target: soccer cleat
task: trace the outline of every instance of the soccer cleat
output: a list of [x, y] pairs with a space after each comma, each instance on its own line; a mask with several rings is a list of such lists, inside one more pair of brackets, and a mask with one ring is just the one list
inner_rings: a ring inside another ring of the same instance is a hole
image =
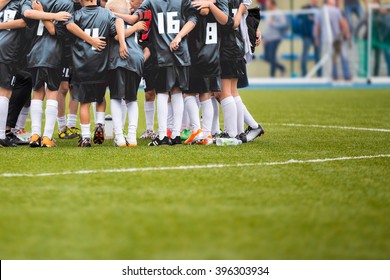
[[30, 147], [34, 148], [37, 147], [41, 147], [41, 137], [37, 134], [33, 134], [30, 138], [29, 143]]
[[6, 138], [2, 139], [0, 139], [0, 147], [17, 147], [17, 145], [13, 142], [6, 136]]
[[200, 129], [199, 128], [196, 132], [192, 132], [190, 136], [184, 143], [185, 144], [192, 144], [199, 140], [204, 138], [203, 135], [203, 131]]
[[82, 138], [80, 137], [78, 142], [78, 146], [80, 147], [87, 148], [85, 147], [89, 147], [93, 146], [91, 144], [91, 139], [89, 138]]
[[208, 145], [212, 145], [214, 143], [213, 138], [210, 134], [209, 136], [205, 137], [207, 138], [201, 139], [197, 141], [196, 142], [197, 145], [203, 145], [207, 146]]
[[135, 147], [137, 146], [137, 142], [136, 135], [134, 134], [130, 134], [132, 135], [129, 134], [126, 138], [127, 146], [130, 147]]
[[248, 141], [247, 142], [247, 137], [246, 133], [242, 132], [244, 133], [242, 133], [238, 135], [237, 135], [236, 139], [241, 140], [242, 143], [247, 143]]
[[191, 130], [189, 129], [184, 129], [180, 134], [181, 139], [184, 141], [188, 139], [191, 135]]
[[127, 147], [127, 142], [123, 136], [123, 135], [120, 137], [115, 137], [114, 142], [114, 146], [119, 147]]
[[41, 147], [45, 147], [50, 148], [55, 147], [57, 146], [54, 139], [50, 139], [49, 137], [45, 136], [42, 139], [41, 143]]
[[178, 145], [182, 144], [182, 138], [181, 140], [180, 136], [176, 136], [178, 137], [172, 138], [170, 140], [170, 145]]
[[148, 144], [148, 146], [155, 146], [170, 145], [170, 141], [168, 137], [166, 135], [161, 141], [160, 138], [157, 136], [153, 141]]
[[76, 127], [70, 127], [72, 128], [68, 128], [69, 132], [70, 139], [73, 139], [77, 137], [80, 137], [81, 133], [80, 129]]
[[67, 135], [68, 126], [67, 128], [66, 126], [62, 128], [58, 133], [59, 140], [60, 139], [66, 139]]
[[24, 140], [19, 138], [12, 132], [8, 132], [6, 135], [6, 138], [8, 138], [10, 142], [15, 144], [18, 145], [29, 145], [29, 141]]
[[103, 125], [99, 123], [99, 124], [96, 125], [94, 132], [93, 142], [100, 145], [104, 143], [104, 129]]
[[251, 142], [254, 141], [255, 138], [260, 137], [265, 134], [265, 132], [263, 128], [259, 123], [257, 128], [248, 127], [248, 128], [245, 132], [245, 133], [247, 137], [247, 142]]
[[157, 134], [152, 130], [145, 130], [141, 136], [140, 138], [145, 140], [146, 139], [150, 139], [152, 140], [156, 138]]

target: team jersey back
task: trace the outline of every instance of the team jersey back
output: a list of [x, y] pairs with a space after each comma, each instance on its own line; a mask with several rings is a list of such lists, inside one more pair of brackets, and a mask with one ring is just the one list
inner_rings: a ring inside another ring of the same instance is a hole
[[189, 66], [191, 63], [187, 40], [187, 36], [183, 38], [178, 49], [172, 53], [170, 50], [170, 45], [187, 21], [197, 22], [196, 9], [191, 4], [191, 0], [145, 0], [135, 14], [149, 10], [152, 12], [152, 18], [150, 39], [153, 43], [157, 56], [158, 66]]
[[[219, 57], [221, 37], [220, 31], [221, 27], [211, 12], [206, 16], [198, 15], [198, 22], [195, 28], [189, 35], [189, 46], [191, 57], [192, 65], [198, 65], [207, 67], [207, 65], [219, 65]], [[216, 5], [221, 11], [228, 15], [229, 12], [228, 7], [228, 0], [217, 0]]]
[[[31, 25], [30, 28], [34, 35], [30, 51], [27, 56], [28, 67], [39, 67], [58, 68], [61, 66], [62, 46], [61, 40], [56, 36], [51, 36], [44, 26], [43, 21], [32, 20], [34, 21], [30, 21]], [[62, 11], [73, 13], [73, 2], [69, 0], [41, 0], [40, 2], [42, 5], [45, 12], [56, 13]], [[25, 1], [22, 8], [22, 13], [29, 9], [32, 9], [31, 1]], [[64, 23], [55, 22], [56, 29], [65, 29]]]
[[[144, 59], [142, 47], [138, 43], [139, 32], [137, 32], [126, 38], [126, 42], [127, 48], [129, 55], [126, 59], [122, 59], [119, 53], [120, 47], [119, 42], [114, 39], [111, 39], [110, 53], [109, 58], [110, 56], [109, 68], [110, 70], [115, 69], [121, 67], [137, 73], [141, 77], [143, 72]], [[130, 27], [126, 25], [126, 28]]]
[[[233, 29], [229, 26], [223, 26], [221, 34], [221, 50], [220, 52], [221, 60], [225, 60], [238, 59], [244, 58], [245, 53], [245, 49], [243, 39], [241, 34], [240, 27]], [[242, 0], [228, 0], [229, 14], [233, 19], [236, 14], [238, 9], [242, 2]]]
[[[72, 80], [78, 83], [105, 82], [106, 80], [106, 73], [108, 69], [109, 55], [109, 43], [103, 51], [98, 51], [86, 42], [77, 37], [73, 45], [72, 54], [73, 67]], [[92, 6], [86, 6], [75, 12], [74, 17], [66, 23], [73, 22], [81, 28], [86, 33], [93, 37], [104, 37], [108, 39], [109, 36], [115, 36], [116, 32], [115, 21], [116, 19], [112, 12], [99, 6], [96, 5]]]
[[[13, 30], [0, 30], [0, 62], [6, 64], [15, 63], [18, 58], [19, 52], [21, 48], [21, 41], [23, 30], [19, 29], [15, 29]], [[22, 6], [21, 6], [24, 1], [12, 0], [0, 11], [0, 22], [7, 22], [19, 19], [21, 18], [21, 14]]]

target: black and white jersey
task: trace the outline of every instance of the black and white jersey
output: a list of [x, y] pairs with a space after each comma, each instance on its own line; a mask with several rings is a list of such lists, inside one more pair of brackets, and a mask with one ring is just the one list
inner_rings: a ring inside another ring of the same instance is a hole
[[[98, 51], [91, 46], [91, 45], [79, 38], [76, 38], [72, 49], [72, 59], [73, 65], [72, 80], [76, 83], [100, 83], [105, 82], [109, 63], [109, 45], [102, 51]], [[93, 37], [103, 37], [108, 38], [116, 35], [116, 29], [115, 25], [116, 17], [108, 10], [96, 5], [91, 6], [86, 6], [74, 13], [74, 17], [67, 22], [67, 24], [73, 22], [81, 28], [86, 33]]]
[[178, 49], [172, 53], [170, 50], [170, 45], [176, 36], [187, 21], [191, 21], [197, 24], [196, 9], [191, 4], [191, 0], [145, 0], [135, 14], [139, 14], [148, 10], [151, 10], [152, 14], [152, 19], [150, 39], [153, 43], [157, 56], [158, 66], [188, 66], [191, 64], [189, 51], [188, 49], [187, 36], [183, 38]]
[[[6, 64], [15, 63], [18, 59], [20, 53], [21, 45], [21, 41], [23, 34], [24, 30], [18, 29], [12, 30], [0, 30], [0, 62]], [[7, 22], [15, 20], [21, 18], [22, 4], [25, 1], [11, 0], [0, 12], [0, 22]]]
[[[138, 44], [138, 32], [136, 32], [130, 36], [126, 38], [126, 42], [127, 48], [129, 55], [126, 59], [122, 59], [119, 54], [120, 46], [119, 42], [113, 38], [111, 39], [110, 52], [109, 58], [110, 58], [109, 66], [109, 70], [116, 69], [120, 67], [132, 71], [136, 73], [140, 76], [142, 76], [143, 72], [144, 58], [143, 51], [142, 47]], [[124, 27], [128, 28], [131, 27], [127, 25]]]
[[[51, 36], [44, 26], [43, 21], [32, 20], [34, 21], [29, 21], [31, 30], [34, 36], [32, 42], [31, 49], [27, 56], [28, 68], [39, 67], [58, 68], [61, 66], [62, 46], [61, 40], [56, 36]], [[73, 2], [69, 0], [41, 0], [40, 2], [46, 12], [56, 13], [62, 11], [73, 13]], [[25, 1], [22, 8], [23, 15], [26, 10], [32, 9], [32, 5], [31, 1]], [[56, 29], [65, 29], [64, 23], [56, 23]]]
[[[198, 65], [201, 67], [206, 67], [209, 65], [219, 65], [219, 57], [221, 37], [221, 27], [211, 12], [206, 16], [198, 15], [198, 21], [197, 25], [193, 31], [189, 35], [189, 46], [191, 58], [192, 65]], [[227, 15], [229, 14], [228, 5], [228, 0], [217, 0], [216, 5], [219, 9]]]
[[229, 14], [229, 20], [228, 24], [222, 27], [221, 38], [221, 42], [220, 59], [223, 60], [242, 59], [245, 54], [245, 47], [239, 26], [237, 29], [233, 29], [234, 17], [236, 14], [242, 1], [243, 0], [228, 0]]

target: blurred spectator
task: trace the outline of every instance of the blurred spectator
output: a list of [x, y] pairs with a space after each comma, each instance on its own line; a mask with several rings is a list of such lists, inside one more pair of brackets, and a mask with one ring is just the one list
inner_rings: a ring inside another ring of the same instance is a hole
[[[351, 34], [355, 34], [354, 33], [353, 14], [355, 14], [359, 21], [362, 19], [363, 15], [363, 10], [360, 3], [360, 0], [344, 0], [344, 12], [348, 22], [349, 27], [351, 31]], [[367, 5], [367, 0], [364, 0], [365, 5]]]
[[[339, 56], [341, 60], [343, 75], [345, 80], [350, 80], [351, 78], [350, 68], [345, 49], [343, 46], [346, 39], [350, 44], [350, 31], [347, 23], [343, 16], [341, 11], [336, 5], [336, 0], [327, 0], [322, 13], [318, 14], [316, 18], [314, 33], [316, 46], [320, 46], [320, 36], [323, 43], [329, 42], [329, 38], [332, 46], [332, 75], [333, 79], [338, 80], [337, 59]], [[325, 12], [329, 15], [330, 29], [331, 34], [328, 34], [326, 28], [327, 24], [324, 20], [325, 16]]]
[[[313, 9], [313, 14], [309, 14], [299, 15], [298, 18], [300, 26], [299, 32], [302, 37], [303, 42], [303, 46], [301, 62], [301, 74], [303, 77], [307, 75], [307, 63], [310, 49], [313, 45], [314, 50], [315, 62], [318, 63], [320, 56], [320, 46], [315, 46], [314, 33], [315, 16], [319, 11], [318, 0], [310, 0], [310, 3], [301, 8], [305, 10], [308, 9]], [[320, 68], [317, 72], [317, 77], [321, 77], [322, 73]]]
[[265, 11], [266, 9], [266, 0], [257, 0], [257, 2], [259, 5], [261, 11]]
[[286, 70], [284, 66], [280, 64], [277, 60], [277, 51], [284, 34], [285, 34], [288, 29], [288, 22], [286, 17], [281, 11], [277, 9], [277, 4], [275, 0], [267, 0], [266, 3], [267, 12], [270, 12], [266, 16], [264, 36], [264, 41], [265, 49], [264, 58], [266, 62], [270, 63], [270, 76], [275, 77], [276, 71], [278, 68], [281, 72], [283, 76]]
[[[374, 23], [373, 34], [373, 48], [377, 48], [382, 49], [384, 54], [387, 67], [388, 76], [390, 76], [390, 13], [388, 9], [381, 7], [378, 12], [374, 12], [373, 25]], [[379, 65], [377, 67], [378, 69], [373, 69], [377, 71], [375, 71], [379, 72]], [[375, 73], [378, 74], [380, 73]]]

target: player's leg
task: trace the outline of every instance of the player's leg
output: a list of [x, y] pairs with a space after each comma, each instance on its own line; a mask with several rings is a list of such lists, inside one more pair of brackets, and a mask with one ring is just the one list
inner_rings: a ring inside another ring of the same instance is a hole
[[203, 93], [199, 94], [199, 98], [201, 106], [202, 112], [202, 123], [203, 139], [202, 139], [196, 143], [198, 144], [207, 145], [209, 145], [213, 143], [212, 134], [211, 135], [213, 121], [214, 113], [213, 105], [211, 99], [211, 93], [207, 92], [208, 93]]
[[133, 147], [137, 147], [137, 139], [136, 135], [138, 126], [139, 110], [137, 100], [137, 96], [139, 85], [141, 81], [141, 77], [134, 72], [128, 71], [127, 76], [127, 87], [126, 102], [128, 117], [128, 133], [126, 139], [128, 146]]
[[234, 98], [236, 104], [237, 112], [237, 134], [242, 142], [245, 143], [247, 142], [246, 138], [246, 134], [244, 132], [244, 105], [240, 96], [238, 92], [237, 83], [238, 83], [238, 79], [232, 79], [231, 82], [232, 95]]
[[168, 100], [168, 109], [167, 126], [167, 137], [170, 138], [171, 138], [172, 134], [172, 132], [174, 125], [173, 107], [172, 105], [171, 96]]
[[152, 139], [156, 137], [156, 135], [154, 131], [154, 125], [155, 105], [156, 93], [155, 89], [150, 89], [152, 90], [145, 91], [145, 97], [144, 108], [146, 124], [146, 129], [143, 134], [142, 133], [141, 139]]
[[90, 103], [84, 103], [80, 102], [80, 116], [81, 136], [78, 145], [80, 147], [91, 147], [91, 135], [90, 114]]
[[30, 147], [41, 147], [42, 120], [43, 110], [42, 105], [43, 107], [43, 101], [45, 94], [45, 90], [43, 82], [35, 79], [33, 74], [33, 94], [31, 102], [30, 110], [31, 122], [31, 128]]
[[184, 143], [185, 144], [192, 144], [197, 141], [201, 139], [203, 139], [203, 132], [201, 128], [199, 113], [199, 108], [197, 104], [196, 97], [197, 94], [189, 93], [185, 94], [184, 95], [184, 111], [188, 114], [190, 122], [191, 135], [190, 136]]
[[220, 130], [219, 111], [219, 103], [218, 99], [219, 99], [220, 92], [213, 92], [211, 97], [211, 101], [213, 106], [213, 112], [212, 131], [211, 131], [213, 138], [219, 136], [221, 129]]
[[6, 136], [6, 124], [9, 106], [9, 101], [11, 97], [12, 93], [12, 89], [1, 86], [0, 87], [0, 147], [14, 147], [18, 146], [14, 143], [11, 143], [7, 137]]
[[58, 102], [58, 114], [57, 118], [58, 126], [58, 135], [60, 139], [63, 139], [68, 138], [67, 135], [66, 116], [65, 111], [66, 104], [65, 106], [66, 100], [66, 96], [69, 90], [69, 83], [66, 81], [62, 81], [59, 87], [58, 92], [57, 100]]
[[221, 105], [224, 117], [224, 123], [225, 131], [227, 134], [227, 136], [232, 138], [237, 136], [237, 109], [235, 101], [233, 96], [232, 95], [232, 80], [230, 79], [222, 79], [221, 103]]
[[[105, 121], [106, 101], [103, 95], [102, 101], [98, 102], [96, 102], [96, 118], [95, 123], [94, 136], [93, 140], [95, 144], [103, 144], [104, 142], [104, 129]], [[122, 118], [121, 111], [121, 109], [119, 110], [120, 114], [120, 118]]]
[[171, 99], [173, 118], [173, 125], [171, 139], [172, 144], [181, 144], [182, 142], [180, 136], [180, 131], [182, 123], [182, 119], [184, 110], [184, 105], [183, 94], [181, 89], [177, 87], [174, 87], [171, 92]]

